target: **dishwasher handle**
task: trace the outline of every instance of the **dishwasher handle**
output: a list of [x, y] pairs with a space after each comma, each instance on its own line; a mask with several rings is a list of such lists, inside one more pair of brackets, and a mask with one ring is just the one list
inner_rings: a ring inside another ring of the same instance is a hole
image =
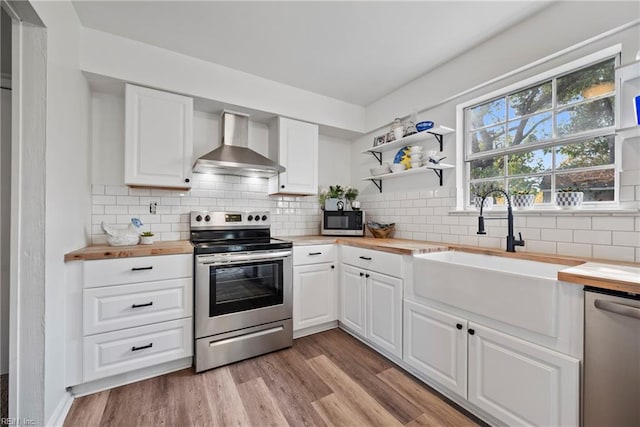
[[640, 319], [640, 308], [638, 308], [614, 302], [604, 300], [596, 299], [594, 302], [594, 306], [599, 309], [617, 314], [624, 316], [633, 318]]

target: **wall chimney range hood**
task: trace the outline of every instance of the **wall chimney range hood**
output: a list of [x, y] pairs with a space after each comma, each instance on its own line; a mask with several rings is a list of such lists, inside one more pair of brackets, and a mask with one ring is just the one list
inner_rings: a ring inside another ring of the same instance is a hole
[[221, 131], [222, 139], [219, 147], [197, 159], [193, 168], [194, 173], [224, 174], [268, 178], [285, 171], [284, 167], [264, 156], [248, 148], [248, 133], [249, 115], [228, 111], [223, 111], [222, 116]]

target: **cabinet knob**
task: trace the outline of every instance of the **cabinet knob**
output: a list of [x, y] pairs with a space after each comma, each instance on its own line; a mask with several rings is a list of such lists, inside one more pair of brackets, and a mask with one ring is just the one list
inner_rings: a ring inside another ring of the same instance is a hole
[[335, 265], [331, 265], [331, 269], [335, 269]]
[[186, 183], [189, 183], [190, 181], [189, 177], [188, 179], [187, 177], [185, 180]]
[[360, 277], [363, 277], [364, 275], [364, 273], [362, 272], [360, 272]]
[[371, 276], [368, 274], [366, 274], [365, 277], [368, 278]]
[[469, 329], [468, 332], [470, 335], [474, 335], [475, 334], [475, 330], [473, 329]]
[[284, 189], [285, 187], [285, 185], [281, 185], [281, 188]]
[[459, 331], [460, 330], [463, 328], [463, 325], [459, 323], [457, 325], [456, 323], [456, 327]]

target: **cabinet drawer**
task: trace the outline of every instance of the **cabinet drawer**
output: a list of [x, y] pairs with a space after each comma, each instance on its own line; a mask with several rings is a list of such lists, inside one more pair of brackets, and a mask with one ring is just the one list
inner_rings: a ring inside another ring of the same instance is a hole
[[397, 277], [402, 277], [402, 256], [397, 254], [393, 254], [385, 252], [343, 245], [341, 250], [342, 252], [342, 262], [365, 269]]
[[88, 335], [144, 325], [192, 316], [192, 305], [193, 283], [191, 278], [183, 278], [163, 281], [85, 289], [83, 293], [83, 335]]
[[321, 245], [298, 246], [293, 248], [293, 266], [302, 265], [336, 262], [336, 252], [335, 245], [331, 244]]
[[85, 288], [143, 282], [192, 277], [193, 265], [193, 254], [178, 254], [174, 255], [150, 256], [86, 261], [84, 264], [83, 281]]
[[178, 359], [191, 356], [193, 347], [192, 319], [188, 318], [175, 321], [166, 322], [140, 327], [90, 336], [83, 339], [83, 382], [86, 382]]

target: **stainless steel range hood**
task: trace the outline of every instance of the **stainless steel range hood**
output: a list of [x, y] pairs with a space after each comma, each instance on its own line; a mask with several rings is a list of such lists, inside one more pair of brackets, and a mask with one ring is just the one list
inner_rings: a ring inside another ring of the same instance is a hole
[[264, 156], [248, 148], [248, 131], [249, 115], [228, 111], [224, 111], [222, 115], [221, 131], [222, 139], [220, 146], [196, 160], [193, 169], [194, 173], [209, 173], [259, 177], [265, 178], [273, 176], [285, 171], [284, 167]]

